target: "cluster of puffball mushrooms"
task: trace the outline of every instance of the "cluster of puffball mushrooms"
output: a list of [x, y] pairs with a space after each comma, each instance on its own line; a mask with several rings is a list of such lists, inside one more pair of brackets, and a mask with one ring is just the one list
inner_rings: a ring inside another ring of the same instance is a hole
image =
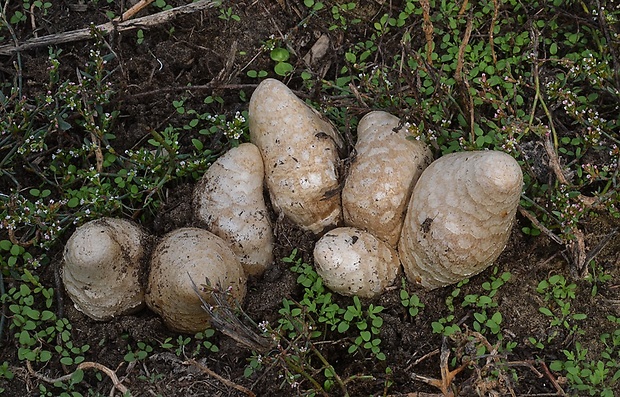
[[[397, 117], [381, 111], [372, 111], [360, 119], [354, 157], [343, 186], [338, 171], [343, 141], [334, 127], [278, 80], [268, 79], [260, 84], [252, 95], [249, 107], [250, 141], [230, 150], [213, 163], [195, 188], [192, 202], [195, 214], [203, 228], [180, 228], [163, 236], [151, 252], [146, 248], [149, 237], [140, 227], [126, 220], [105, 218], [92, 221], [78, 228], [65, 246], [62, 275], [67, 292], [78, 309], [95, 320], [105, 320], [140, 310], [145, 304], [160, 315], [171, 330], [193, 333], [209, 326], [209, 314], [203, 310], [195, 285], [207, 280], [226, 289], [240, 302], [245, 297], [247, 276], [260, 276], [273, 262], [274, 235], [263, 192], [266, 185], [273, 209], [302, 228], [321, 236], [314, 248], [314, 263], [326, 286], [337, 293], [370, 298], [378, 295], [394, 282], [402, 266], [409, 281], [430, 289], [449, 285], [481, 272], [500, 256], [509, 237], [523, 183], [521, 168], [511, 156], [498, 151], [477, 151], [448, 154], [433, 162], [430, 149], [419, 140], [407, 139], [410, 134]], [[209, 301], [208, 292], [202, 291], [203, 299]]]

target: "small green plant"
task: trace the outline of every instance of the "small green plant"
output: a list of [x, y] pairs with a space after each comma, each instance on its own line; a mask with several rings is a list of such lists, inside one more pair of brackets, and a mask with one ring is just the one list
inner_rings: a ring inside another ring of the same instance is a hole
[[248, 76], [252, 78], [263, 78], [268, 76], [268, 72], [264, 70], [258, 70], [260, 71], [252, 70], [248, 70], [247, 73]]
[[454, 312], [455, 312], [454, 300], [460, 295], [462, 287], [469, 282], [469, 279], [465, 279], [458, 283], [452, 291], [449, 296], [447, 296], [445, 300], [446, 306], [450, 314], [435, 321], [431, 323], [433, 333], [439, 334], [443, 334], [445, 336], [449, 336], [453, 334], [462, 331], [458, 324], [452, 324], [455, 318]]
[[60, 363], [67, 366], [76, 365], [84, 361], [84, 355], [90, 348], [88, 344], [80, 346], [74, 344], [71, 332], [72, 326], [66, 318], [58, 318], [50, 309], [53, 303], [54, 292], [53, 288], [46, 288], [39, 281], [38, 277], [31, 274], [27, 269], [24, 269], [19, 287], [14, 287], [8, 290], [1, 298], [2, 304], [7, 304], [11, 317], [9, 328], [18, 346], [18, 359], [36, 363], [46, 364], [56, 358]]
[[0, 251], [3, 255], [0, 255], [0, 271], [7, 272], [10, 270], [14, 270], [23, 268], [27, 266], [31, 268], [37, 268], [39, 264], [34, 262], [34, 257], [21, 245], [12, 243], [10, 240], [0, 240]]
[[210, 341], [209, 339], [213, 337], [216, 331], [212, 329], [207, 329], [204, 331], [196, 334], [194, 338], [199, 342], [196, 347], [193, 354], [195, 356], [197, 356], [201, 353], [201, 349], [205, 349], [210, 352], [214, 352], [214, 353], [219, 351], [219, 347]]
[[173, 350], [178, 357], [197, 357], [205, 351], [210, 352], [218, 352], [219, 350], [218, 346], [213, 343], [210, 339], [215, 335], [215, 330], [210, 328], [209, 328], [204, 331], [195, 334], [193, 338], [186, 336], [178, 335], [175, 345], [172, 338], [167, 338], [159, 344], [161, 348], [166, 349]]
[[151, 384], [155, 384], [159, 382], [166, 377], [164, 376], [166, 375], [159, 373], [150, 373], [150, 375], [140, 375], [139, 374], [138, 379], [145, 381], [146, 381]]
[[[14, 373], [10, 370], [8, 361], [4, 361], [0, 366], [0, 378], [2, 378], [6, 379], [10, 381], [14, 378]], [[0, 394], [2, 394], [5, 390], [4, 388], [0, 387]]]
[[604, 269], [593, 259], [588, 263], [590, 271], [589, 271], [585, 279], [592, 284], [591, 293], [592, 298], [597, 295], [599, 286], [609, 282], [613, 277], [609, 274], [604, 272]]
[[315, 12], [320, 10], [324, 8], [325, 6], [323, 2], [314, 0], [304, 0], [304, 5], [309, 8], [312, 12]]
[[128, 346], [128, 353], [125, 354], [124, 359], [126, 362], [143, 361], [153, 352], [153, 347], [149, 344], [140, 340], [136, 345], [136, 347], [132, 349], [131, 346]]
[[154, 5], [160, 9], [163, 10], [167, 10], [172, 8], [172, 6], [168, 4], [167, 4], [165, 0], [155, 0]]
[[319, 342], [335, 332], [342, 334], [354, 334], [350, 337], [349, 354], [368, 351], [379, 360], [386, 360], [385, 354], [380, 350], [381, 341], [379, 334], [384, 321], [379, 315], [384, 309], [380, 306], [370, 305], [365, 309], [358, 297], [352, 297], [352, 304], [343, 309], [334, 301], [331, 293], [326, 290], [321, 279], [313, 268], [297, 257], [297, 249], [288, 257], [283, 259], [284, 263], [292, 263], [291, 270], [298, 274], [297, 282], [304, 288], [303, 298], [298, 302], [291, 299], [284, 299], [279, 313], [280, 317], [277, 327], [273, 328], [268, 322], [261, 322], [258, 327], [268, 339], [278, 344], [277, 350], [264, 354], [255, 354], [249, 359], [244, 375], [248, 377], [267, 366], [278, 365], [282, 371], [282, 377], [285, 383], [296, 389], [306, 380], [312, 385], [308, 395], [323, 394], [329, 393], [333, 388], [338, 387], [341, 393], [348, 396], [346, 384], [352, 380], [370, 378], [365, 376], [353, 376], [348, 379], [341, 379], [335, 370], [322, 353], [318, 346]]
[[356, 3], [350, 2], [346, 3], [339, 4], [332, 6], [331, 11], [335, 23], [330, 26], [328, 30], [334, 30], [338, 29], [347, 30], [349, 25], [359, 24], [362, 21], [358, 18], [348, 19], [345, 15], [356, 8]]
[[406, 287], [406, 282], [404, 277], [401, 281], [402, 285], [400, 293], [401, 304], [407, 309], [410, 316], [414, 317], [418, 315], [421, 309], [423, 309], [425, 306], [420, 300], [416, 294], [410, 294]]
[[588, 349], [582, 347], [581, 342], [576, 342], [573, 350], [562, 350], [566, 360], [555, 360], [549, 366], [551, 370], [564, 373], [572, 389], [579, 392], [579, 395], [583, 395], [609, 397], [614, 397], [615, 386], [620, 382], [620, 329], [616, 329], [613, 334], [605, 334], [601, 335], [600, 340], [604, 345], [605, 349], [601, 354], [600, 359], [588, 360]]
[[[550, 319], [550, 323], [551, 327], [555, 327], [560, 326], [569, 331], [569, 335], [580, 334], [584, 332], [575, 321], [581, 321], [587, 318], [587, 315], [582, 313], [572, 313], [571, 308], [571, 302], [575, 297], [575, 292], [577, 287], [575, 283], [569, 283], [564, 276], [558, 274], [550, 277], [546, 280], [542, 280], [537, 287], [536, 291], [544, 296], [544, 300], [551, 305], [548, 307], [540, 307], [539, 311]], [[555, 337], [555, 332], [548, 337], [548, 343]]]
[[296, 250], [290, 256], [282, 260], [286, 263], [293, 263], [291, 270], [299, 274], [297, 282], [304, 287], [304, 295], [298, 304], [291, 300], [285, 300], [286, 306], [279, 312], [286, 316], [281, 320], [282, 330], [292, 330], [294, 335], [295, 324], [290, 324], [289, 319], [307, 313], [315, 316], [317, 323], [327, 325], [330, 331], [337, 331], [341, 333], [346, 333], [351, 329], [356, 330], [358, 334], [353, 338], [353, 343], [349, 348], [349, 353], [353, 353], [362, 348], [368, 350], [379, 360], [384, 360], [385, 356], [380, 350], [381, 339], [377, 337], [384, 320], [378, 314], [382, 312], [384, 307], [371, 305], [364, 309], [359, 298], [354, 295], [352, 304], [343, 309], [333, 301], [331, 292], [326, 290], [321, 279], [313, 268], [296, 257]]
[[276, 64], [274, 67], [274, 72], [280, 76], [286, 76], [293, 71], [293, 66], [288, 62], [290, 57], [290, 52], [284, 48], [278, 47], [273, 49], [270, 53], [270, 57]]
[[[471, 323], [471, 330], [479, 335], [478, 339], [483, 338], [486, 340], [487, 335], [491, 335], [501, 343], [497, 346], [505, 351], [511, 351], [516, 347], [517, 343], [512, 341], [503, 342], [504, 338], [502, 331], [501, 325], [503, 321], [503, 317], [500, 311], [496, 310], [491, 313], [491, 309], [498, 307], [496, 296], [501, 287], [503, 286], [513, 277], [508, 271], [498, 275], [498, 269], [496, 266], [489, 278], [490, 279], [482, 284], [482, 290], [487, 291], [483, 294], [469, 294], [462, 297], [461, 307], [474, 307], [475, 311], [472, 313], [473, 319]], [[455, 301], [461, 294], [461, 288], [470, 281], [466, 279], [460, 282], [452, 292], [446, 299], [446, 305], [450, 313], [448, 316], [439, 319], [431, 324], [433, 332], [449, 337], [454, 337], [468, 332], [458, 324], [454, 324], [455, 314]], [[481, 344], [479, 349], [485, 349], [486, 344]]]
[[69, 381], [60, 381], [54, 382], [53, 386], [46, 386], [42, 383], [39, 384], [39, 388], [40, 396], [53, 397], [82, 397], [82, 394], [76, 391], [75, 392], [75, 388], [83, 379], [85, 373], [81, 370], [75, 370], [71, 375]]
[[238, 22], [242, 21], [241, 20], [241, 19], [238, 15], [234, 13], [232, 7], [221, 7], [219, 13], [218, 18], [224, 20], [227, 22], [233, 21]]
[[140, 45], [141, 44], [144, 42], [144, 32], [142, 29], [138, 29], [136, 33], [137, 40], [136, 38], [136, 43]]
[[354, 324], [360, 334], [355, 338], [353, 343], [348, 349], [348, 353], [352, 354], [363, 348], [369, 351], [379, 360], [385, 360], [386, 356], [380, 349], [381, 340], [379, 337], [380, 330], [383, 324], [383, 319], [377, 315], [385, 309], [381, 306], [375, 306], [370, 304], [368, 308], [364, 311], [358, 296], [353, 296], [353, 305], [347, 307], [344, 313], [341, 321], [337, 328], [339, 332], [344, 333]]

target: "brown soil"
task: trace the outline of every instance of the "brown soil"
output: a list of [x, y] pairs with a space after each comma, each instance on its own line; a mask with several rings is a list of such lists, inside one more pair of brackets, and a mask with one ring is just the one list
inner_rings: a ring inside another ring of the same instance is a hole
[[[114, 129], [116, 138], [113, 143], [119, 152], [143, 141], [151, 128], [158, 129], [185, 121], [173, 110], [172, 101], [187, 95], [187, 106], [199, 110], [232, 115], [248, 106], [238, 98], [242, 90], [248, 99], [257, 80], [246, 77], [246, 69], [273, 71], [273, 63], [261, 49], [262, 42], [272, 35], [286, 35], [289, 48], [300, 60], [321, 34], [329, 34], [331, 41], [330, 51], [319, 66], [332, 65], [325, 72], [332, 75], [341, 65], [344, 51], [351, 44], [361, 41], [365, 34], [362, 27], [352, 27], [345, 33], [328, 31], [329, 23], [321, 18], [310, 18], [307, 26], [299, 25], [308, 10], [301, 1], [258, 1], [242, 0], [234, 3], [233, 9], [242, 22], [220, 20], [217, 7], [198, 14], [184, 16], [145, 32], [144, 42], [137, 45], [135, 31], [107, 37], [107, 43], [117, 56], [112, 77], [117, 96], [113, 105], [122, 112]], [[133, 396], [241, 396], [245, 395], [192, 366], [183, 364], [183, 359], [172, 352], [158, 347], [167, 337], [176, 342], [178, 336], [165, 328], [158, 316], [148, 310], [106, 322], [93, 322], [75, 309], [67, 297], [62, 307], [56, 309], [73, 323], [74, 345], [90, 344], [85, 360], [97, 362], [114, 370]], [[359, 354], [349, 355], [340, 343], [323, 344], [320, 348], [342, 378], [358, 374], [372, 375], [374, 380], [354, 381], [348, 385], [351, 396], [383, 395], [388, 365], [393, 372], [389, 394], [397, 395], [417, 392], [438, 393], [437, 389], [410, 378], [412, 372], [429, 377], [439, 377], [439, 354], [434, 354], [412, 366], [415, 361], [442, 347], [442, 337], [432, 333], [431, 322], [449, 314], [444, 301], [453, 288], [430, 291], [410, 289], [419, 295], [426, 306], [416, 318], [410, 318], [400, 303], [398, 285], [371, 303], [383, 305], [382, 351], [388, 356], [384, 363]], [[506, 339], [518, 343], [507, 361], [526, 363], [540, 359], [546, 363], [563, 356], [561, 351], [574, 346], [575, 338], [559, 327], [550, 328], [548, 319], [537, 310], [544, 302], [536, 290], [538, 282], [553, 274], [570, 275], [570, 267], [562, 254], [565, 249], [544, 237], [533, 238], [522, 234], [521, 228], [530, 224], [518, 217], [508, 247], [496, 263], [500, 274], [506, 270], [512, 273], [512, 279], [498, 293], [499, 308], [503, 314], [502, 333]], [[596, 296], [590, 296], [591, 283], [577, 279], [579, 295], [572, 303], [574, 312], [588, 314], [580, 326], [586, 333], [579, 338], [586, 347], [591, 347], [590, 358], [598, 357], [597, 340], [600, 333], [613, 331], [606, 315], [620, 316], [620, 234], [616, 234], [596, 258], [600, 268], [612, 276], [611, 281], [601, 285]], [[202, 354], [198, 357], [208, 368], [233, 382], [251, 389], [258, 396], [290, 396], [298, 393], [278, 378], [278, 370], [267, 371], [251, 378], [244, 378], [243, 373], [252, 352], [225, 336], [217, 333], [213, 341], [221, 348], [218, 353]], [[278, 261], [261, 279], [251, 280], [244, 308], [252, 320], [276, 322], [283, 297], [299, 299], [301, 290], [287, 264]], [[92, 23], [107, 23], [104, 11], [110, 9], [119, 14], [121, 4], [87, 2], [84, 12], [71, 0], [53, 6], [47, 16], [35, 15], [39, 36], [85, 27]], [[169, 188], [167, 201], [157, 216], [144, 225], [153, 235], [160, 236], [175, 228], [194, 224], [188, 201], [193, 185], [189, 183]], [[0, 379], [5, 396], [38, 395], [39, 380], [17, 357], [15, 345], [5, 334], [0, 346], [0, 362], [8, 360], [16, 376], [12, 381]], [[557, 374], [545, 373], [542, 365], [534, 363], [537, 372], [526, 366], [514, 366], [519, 379], [512, 385], [517, 395], [557, 395], [552, 379], [562, 383]], [[287, 257], [295, 247], [306, 261], [310, 261], [315, 237], [297, 229], [285, 221], [278, 222], [276, 258]], [[23, 53], [22, 60], [26, 89], [33, 93], [45, 88], [48, 49], [42, 48]], [[620, 226], [620, 222], [604, 215], [581, 224], [589, 247]], [[60, 58], [67, 77], [87, 58], [89, 44], [80, 42], [64, 45]], [[86, 371], [85, 379], [77, 389], [85, 395], [110, 394], [111, 382], [106, 378], [98, 381], [93, 371]], [[453, 381], [462, 396], [476, 395], [473, 386], [481, 387], [481, 378], [471, 369], [466, 369]], [[139, 341], [148, 341], [156, 349], [145, 361], [128, 365], [122, 357]], [[483, 293], [481, 286], [492, 274], [493, 269], [488, 269], [463, 287], [460, 296]], [[389, 9], [389, 4], [369, 1], [358, 10], [360, 18], [370, 18]], [[42, 270], [41, 278], [53, 284], [62, 244], [49, 254], [53, 262]], [[65, 375], [70, 369], [54, 364], [32, 370], [51, 378]], [[0, 73], [4, 81], [11, 81], [15, 56], [3, 58]], [[545, 341], [551, 332], [560, 332], [542, 351], [530, 346], [529, 336]], [[473, 310], [456, 306], [455, 317], [466, 325], [471, 325]], [[208, 95], [220, 95], [226, 101], [222, 106], [205, 105], [202, 99]], [[350, 97], [349, 119], [367, 111]], [[15, 34], [20, 41], [32, 36], [32, 28], [25, 23]], [[314, 93], [305, 93], [297, 79], [283, 79], [288, 85], [317, 100]], [[489, 391], [487, 395], [504, 395], [506, 389], [489, 382]], [[395, 51], [397, 43], [382, 43], [385, 60]], [[183, 91], [189, 83], [195, 86], [212, 84], [210, 88]], [[225, 150], [217, 139], [210, 142], [215, 151]], [[194, 135], [189, 131], [181, 140], [188, 146]], [[343, 298], [340, 303], [345, 306], [351, 301]]]

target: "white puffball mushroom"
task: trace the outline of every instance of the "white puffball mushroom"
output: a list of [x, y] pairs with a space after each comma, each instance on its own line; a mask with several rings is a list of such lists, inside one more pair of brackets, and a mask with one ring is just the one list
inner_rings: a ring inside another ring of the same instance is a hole
[[207, 229], [228, 242], [248, 275], [260, 275], [273, 263], [273, 251], [274, 237], [263, 195], [264, 168], [260, 152], [256, 146], [250, 143], [243, 143], [220, 157], [212, 164], [196, 186], [194, 192], [194, 210], [198, 220], [204, 224]]
[[504, 249], [510, 234], [519, 201], [523, 183], [522, 171], [516, 160], [506, 153], [495, 151], [475, 151], [448, 154], [433, 162], [422, 174], [413, 191], [398, 247], [401, 260], [408, 279], [428, 288], [436, 288], [456, 283], [482, 271], [493, 263]]
[[[210, 232], [199, 228], [179, 228], [165, 235], [156, 247], [151, 256], [151, 267], [146, 294], [146, 302], [149, 308], [161, 316], [168, 327], [174, 331], [189, 333], [201, 332], [211, 324], [209, 314], [202, 309], [200, 299], [193, 287], [192, 280], [200, 291], [208, 278], [212, 286], [220, 285], [223, 290], [229, 289], [232, 296], [239, 301], [244, 299], [246, 291], [246, 277], [240, 263], [228, 244], [224, 240]], [[211, 300], [208, 292], [200, 292], [206, 303]]]
[[110, 319], [117, 316], [137, 311], [144, 306], [144, 290], [141, 279], [143, 274], [145, 258], [145, 245], [148, 237], [139, 226], [127, 220], [111, 218], [101, 218], [87, 223], [77, 228], [65, 245], [62, 267], [62, 279], [66, 290], [78, 310], [93, 319], [101, 321]]
[[371, 298], [383, 292], [385, 288], [392, 284], [398, 273], [400, 265], [397, 252], [386, 243], [380, 240], [369, 233], [359, 229], [350, 227], [341, 227], [329, 231], [316, 243], [313, 254], [317, 272], [327, 287], [340, 294], [350, 296], [354, 295], [365, 298]]
[[264, 161], [266, 182], [274, 209], [284, 215], [304, 229], [318, 234], [326, 227], [337, 224], [341, 219], [341, 204], [339, 190], [338, 165], [339, 161], [338, 148], [342, 146], [341, 139], [333, 126], [316, 111], [307, 105], [282, 83], [273, 79], [267, 79], [260, 83], [252, 95], [249, 106], [249, 128], [251, 140], [260, 150]]
[[355, 148], [357, 154], [350, 168], [342, 193], [342, 202], [345, 225], [360, 228], [387, 242], [393, 247], [397, 245], [412, 189], [422, 172], [432, 162], [432, 153], [424, 142], [406, 139], [410, 135], [406, 127], [401, 126], [397, 117], [382, 111], [373, 111], [364, 116], [359, 122], [357, 130], [358, 138]]

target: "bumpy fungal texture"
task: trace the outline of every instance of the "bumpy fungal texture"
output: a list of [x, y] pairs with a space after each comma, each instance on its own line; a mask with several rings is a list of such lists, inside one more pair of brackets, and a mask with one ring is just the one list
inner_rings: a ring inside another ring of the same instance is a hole
[[110, 218], [102, 218], [87, 223], [77, 228], [65, 246], [62, 268], [62, 279], [66, 290], [78, 310], [93, 319], [101, 321], [140, 310], [144, 305], [144, 289], [140, 280], [144, 269], [146, 235], [138, 226], [126, 220]]
[[[160, 315], [171, 330], [188, 333], [194, 333], [205, 330], [210, 324], [210, 316], [202, 309], [200, 300], [193, 288], [192, 280], [199, 289], [209, 280], [213, 287], [219, 283], [224, 290], [230, 288], [231, 295], [239, 301], [244, 299], [246, 291], [246, 277], [238, 260], [226, 242], [219, 237], [203, 229], [197, 228], [179, 228], [165, 235], [156, 247], [151, 258], [151, 268], [146, 295], [146, 303], [152, 310]], [[211, 301], [208, 292], [201, 292], [204, 300]]]
[[244, 143], [230, 150], [213, 163], [196, 186], [194, 193], [194, 210], [197, 217], [209, 230], [231, 244], [247, 275], [260, 275], [272, 264], [274, 236], [263, 195], [264, 168], [261, 155], [257, 147], [250, 143]]
[[321, 117], [319, 113], [308, 106], [283, 84], [275, 79], [266, 79], [257, 87], [251, 98], [249, 108], [249, 127], [251, 140], [260, 149], [264, 162], [267, 185], [273, 206], [277, 212], [282, 213], [304, 229], [317, 233], [321, 232], [325, 227], [336, 224], [341, 220], [341, 203], [338, 191], [339, 186], [338, 167], [339, 158], [337, 150], [343, 145], [341, 139], [332, 125]]
[[432, 162], [432, 154], [427, 145], [420, 141], [413, 141], [406, 138], [410, 135], [406, 128], [399, 128], [399, 118], [382, 111], [373, 111], [364, 116], [359, 122], [357, 131], [358, 139], [355, 148], [357, 154], [352, 164], [342, 192], [342, 202], [345, 225], [360, 228], [369, 232], [394, 247], [397, 245], [412, 189], [422, 172]]
[[314, 251], [314, 259], [317, 272], [327, 287], [336, 292], [343, 295], [354, 295], [366, 298], [374, 297], [384, 291], [386, 287], [392, 284], [397, 275], [400, 265], [397, 253], [386, 243], [378, 239], [371, 234], [356, 228], [342, 227], [329, 231], [316, 243]]
[[406, 275], [410, 281], [419, 283], [428, 288], [436, 288], [455, 283], [480, 272], [492, 264], [502, 252], [509, 237], [520, 197], [523, 181], [522, 171], [515, 159], [505, 153], [494, 151], [476, 151], [448, 154], [433, 162], [423, 173], [413, 191], [398, 247], [400, 256]]

